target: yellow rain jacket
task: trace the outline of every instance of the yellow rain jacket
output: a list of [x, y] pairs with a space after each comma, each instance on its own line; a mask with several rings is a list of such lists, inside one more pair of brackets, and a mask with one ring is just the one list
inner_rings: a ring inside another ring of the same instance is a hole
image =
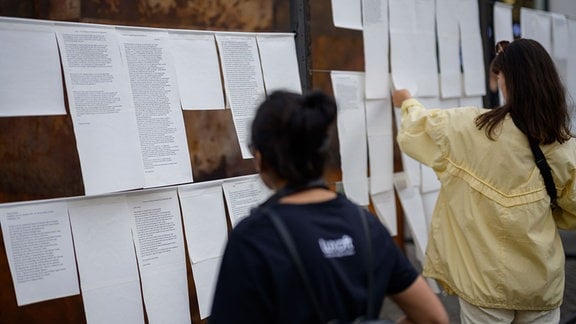
[[402, 104], [402, 121], [397, 138], [401, 151], [433, 169], [442, 184], [432, 219], [423, 275], [437, 280], [450, 293], [454, 293], [471, 304], [481, 307], [517, 310], [548, 310], [556, 308], [562, 303], [564, 286], [564, 268], [565, 256], [557, 228], [576, 229], [576, 142], [574, 138], [562, 144], [555, 143], [541, 147], [551, 168], [558, 194], [557, 203], [561, 209], [553, 214], [549, 206], [550, 201], [540, 172], [536, 165], [526, 136], [517, 128], [509, 117], [504, 120], [497, 132], [494, 141], [487, 138], [483, 129], [478, 130], [474, 122], [475, 117], [488, 110], [470, 107], [450, 109], [425, 109], [416, 99], [407, 99]]

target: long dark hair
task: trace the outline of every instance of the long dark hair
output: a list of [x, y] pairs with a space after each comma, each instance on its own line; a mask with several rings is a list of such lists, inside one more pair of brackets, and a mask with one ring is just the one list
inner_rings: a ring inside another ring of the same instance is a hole
[[497, 45], [497, 54], [491, 64], [491, 70], [496, 74], [502, 73], [504, 77], [507, 96], [506, 101], [502, 106], [478, 116], [475, 120], [478, 129], [484, 129], [487, 137], [493, 139], [495, 130], [509, 112], [513, 119], [524, 125], [526, 135], [533, 138], [540, 144], [563, 143], [573, 136], [570, 131], [570, 117], [567, 107], [565, 90], [552, 60], [548, 53], [538, 42], [528, 39], [519, 39], [509, 43], [500, 41]]
[[282, 91], [276, 91], [269, 95], [259, 107], [251, 127], [251, 145], [260, 152], [263, 162], [291, 186], [299, 186], [320, 178], [324, 175], [325, 162], [329, 151], [329, 132], [336, 119], [336, 104], [334, 100], [323, 92], [314, 92], [304, 95]]

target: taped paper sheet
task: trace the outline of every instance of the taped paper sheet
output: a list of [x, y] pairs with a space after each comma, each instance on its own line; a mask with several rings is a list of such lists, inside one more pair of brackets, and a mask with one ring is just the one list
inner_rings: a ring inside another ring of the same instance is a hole
[[388, 0], [362, 0], [364, 28], [363, 33], [364, 55], [365, 61], [365, 97], [368, 99], [378, 99], [388, 97], [390, 92], [389, 83], [389, 72], [388, 51], [389, 43], [388, 12]]
[[74, 251], [68, 215], [67, 205], [65, 201], [34, 203], [0, 208], [0, 221], [2, 228], [2, 234], [15, 291], [18, 306], [26, 305], [37, 302], [79, 294], [79, 288]]
[[180, 104], [175, 70], [170, 53], [170, 41], [167, 32], [144, 31], [138, 28], [116, 28], [118, 32], [125, 66], [127, 67], [135, 110], [142, 157], [144, 166], [145, 187], [155, 187], [192, 182], [192, 171], [189, 154], [182, 110]]
[[252, 154], [248, 146], [249, 142], [250, 127], [258, 106], [264, 100], [265, 96], [264, 82], [255, 34], [231, 34], [216, 33], [216, 38], [223, 71], [224, 81], [227, 98], [232, 114], [234, 124], [243, 159], [253, 158]]
[[208, 259], [222, 256], [227, 239], [228, 234], [225, 205], [222, 187], [223, 181], [210, 181], [178, 187], [178, 190], [183, 217], [189, 256], [191, 263], [197, 263]]
[[102, 26], [87, 27], [83, 25], [69, 24], [56, 24], [57, 36], [66, 83], [66, 87], [86, 195], [91, 195], [143, 188], [145, 183], [144, 170], [138, 128], [127, 69], [122, 62], [119, 43], [114, 27]]
[[40, 22], [36, 20], [0, 18], [0, 58], [0, 85], [0, 99], [0, 117], [17, 116], [66, 115], [61, 68], [56, 39], [52, 23]]
[[187, 110], [204, 110], [225, 109], [224, 96], [215, 38], [213, 33], [207, 32], [193, 32], [179, 31], [170, 33], [170, 44], [175, 66], [182, 109]]
[[301, 94], [302, 92], [301, 83], [295, 45], [295, 34], [284, 34], [280, 33], [268, 34], [257, 34], [257, 40], [261, 63], [266, 93], [269, 94], [276, 90], [283, 90]]
[[78, 200], [69, 203], [69, 213], [79, 273], [82, 296], [87, 323], [144, 323], [144, 314], [136, 256], [131, 231], [130, 211], [124, 195]]
[[332, 13], [333, 21], [334, 26], [349, 29], [362, 30], [361, 2], [357, 0], [331, 0], [332, 9]]
[[132, 225], [132, 234], [136, 249], [144, 302], [149, 323], [190, 323], [191, 319], [190, 315], [185, 253], [183, 231], [180, 210], [176, 188], [152, 190], [126, 195], [130, 213], [130, 218]]
[[342, 180], [346, 196], [357, 204], [364, 206], [369, 205], [368, 183], [367, 170], [367, 145], [366, 122], [364, 95], [364, 73], [357, 72], [331, 71], [332, 86], [338, 107], [337, 118], [338, 135], [340, 152], [342, 175]]

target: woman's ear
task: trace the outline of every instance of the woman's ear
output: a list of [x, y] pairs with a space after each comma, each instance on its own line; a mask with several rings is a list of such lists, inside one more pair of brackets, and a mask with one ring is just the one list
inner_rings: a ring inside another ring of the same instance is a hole
[[254, 156], [254, 163], [256, 170], [259, 174], [262, 180], [267, 187], [273, 190], [277, 190], [279, 188], [278, 183], [277, 177], [276, 177], [274, 172], [271, 172], [271, 168], [267, 167], [265, 162], [263, 161], [261, 153], [259, 151], [255, 150], [253, 154]]
[[256, 150], [254, 150], [254, 164], [256, 171], [260, 173], [262, 169], [262, 157], [260, 151]]

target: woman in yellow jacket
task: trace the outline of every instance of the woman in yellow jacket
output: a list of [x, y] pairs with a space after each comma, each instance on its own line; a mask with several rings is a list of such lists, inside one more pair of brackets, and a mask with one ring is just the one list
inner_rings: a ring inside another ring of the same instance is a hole
[[[498, 84], [505, 100], [504, 105], [492, 110], [469, 107], [442, 110], [425, 108], [404, 89], [393, 92], [394, 105], [401, 106], [402, 121], [397, 140], [402, 151], [424, 164], [433, 168], [441, 184], [432, 220], [423, 274], [440, 282], [448, 293], [456, 294], [460, 301], [462, 323], [558, 323], [564, 288], [564, 252], [557, 228], [576, 229], [576, 140], [570, 132], [570, 119], [567, 107], [565, 91], [551, 58], [540, 44], [533, 40], [521, 39], [508, 44], [501, 42], [491, 68], [498, 76]], [[552, 212], [551, 201], [529, 145], [528, 136], [532, 137], [539, 145], [549, 163], [557, 194], [557, 207]], [[515, 123], [525, 129], [526, 134], [518, 128]]]

